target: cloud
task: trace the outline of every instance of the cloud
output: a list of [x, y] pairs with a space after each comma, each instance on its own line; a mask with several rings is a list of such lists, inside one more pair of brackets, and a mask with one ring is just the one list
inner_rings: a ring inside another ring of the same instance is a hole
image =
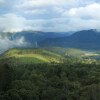
[[39, 15], [42, 14], [46, 13], [46, 10], [44, 9], [39, 10], [41, 9], [35, 9], [33, 10], [27, 10], [23, 12], [26, 14], [34, 15], [39, 14]]
[[[59, 3], [63, 3], [63, 1], [65, 1], [65, 0], [62, 0], [62, 2], [61, 2], [61, 0], [58, 0], [58, 2], [57, 2], [57, 0], [25, 0], [24, 1], [22, 0], [22, 3], [18, 5], [16, 7], [19, 7], [19, 8], [34, 8], [34, 7], [44, 7], [44, 6], [47, 7], [51, 5], [58, 5]], [[58, 2], [60, 2], [58, 3]]]
[[22, 8], [29, 8], [42, 7], [55, 6], [64, 7], [69, 8], [74, 7], [78, 7], [82, 5], [86, 5], [96, 2], [100, 1], [98, 0], [21, 0], [19, 5], [17, 5], [17, 7]]
[[23, 47], [28, 45], [29, 44], [25, 42], [24, 37], [18, 38], [20, 39], [12, 40], [11, 40], [6, 37], [4, 38], [0, 37], [0, 53], [1, 53], [11, 48], [18, 47]]
[[96, 3], [93, 3], [95, 4], [88, 5], [84, 7], [75, 8], [71, 8], [69, 11], [65, 11], [63, 14], [63, 16], [72, 17], [74, 18], [78, 17], [76, 18], [87, 19], [96, 19], [96, 20], [100, 19], [100, 4]]
[[15, 14], [10, 13], [8, 14], [2, 15], [0, 18], [0, 23], [2, 23], [2, 25], [0, 27], [0, 31], [5, 32], [13, 32], [11, 33], [25, 30], [38, 30], [42, 29], [43, 26], [46, 22], [46, 20], [40, 19], [27, 19], [23, 17], [15, 15]]
[[4, 0], [0, 0], [0, 4], [4, 3], [6, 1]]
[[[5, 2], [5, 3], [0, 6], [0, 23], [2, 23], [2, 25], [0, 27], [0, 31], [7, 32], [15, 32], [25, 30], [33, 30], [50, 31], [76, 31], [86, 29], [96, 28], [96, 29], [100, 28], [100, 23], [99, 25], [100, 19], [100, 1], [98, 0], [15, 0], [13, 1], [9, 0], [5, 0]], [[0, 1], [4, 1], [4, 0], [0, 0]]]
[[[18, 11], [22, 16], [23, 11], [25, 15], [26, 14], [25, 16], [30, 16], [31, 18], [33, 17], [33, 19], [35, 15], [36, 16], [35, 18], [40, 18], [38, 19], [42, 18], [40, 19], [47, 18], [48, 16], [50, 17], [52, 16], [56, 17], [54, 16], [59, 16], [59, 18], [62, 11], [70, 10], [72, 8], [77, 8], [81, 6], [82, 7], [83, 5], [83, 7], [90, 4], [97, 2], [96, 0], [19, 0], [19, 3], [18, 4], [14, 6], [14, 10], [15, 8], [17, 13]], [[44, 14], [44, 16], [40, 16], [38, 17], [37, 14]], [[34, 14], [34, 16], [31, 16], [28, 14]]]
[[24, 24], [25, 20], [25, 18], [20, 16], [14, 15], [16, 14], [9, 13], [7, 14], [3, 14], [5, 15], [0, 16], [0, 23], [2, 23], [2, 25], [0, 27], [0, 31], [7, 32], [13, 32], [22, 31], [22, 30], [25, 26], [25, 22]]

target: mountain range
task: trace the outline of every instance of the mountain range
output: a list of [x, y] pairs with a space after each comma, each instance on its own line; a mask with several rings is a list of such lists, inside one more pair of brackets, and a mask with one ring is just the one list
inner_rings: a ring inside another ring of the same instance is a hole
[[63, 37], [53, 38], [48, 38], [42, 41], [41, 41], [39, 45], [42, 47], [51, 46], [56, 46], [68, 48], [77, 48], [81, 49], [94, 50], [99, 50], [100, 48], [100, 32], [99, 32], [95, 30], [84, 30], [82, 31], [76, 32], [71, 35]]
[[49, 32], [35, 31], [23, 31], [21, 32], [17, 32], [13, 34], [10, 34], [9, 37], [10, 40], [18, 39], [22, 37], [24, 37], [25, 41], [30, 43], [33, 44], [35, 43], [33, 42], [39, 42], [44, 40], [48, 38], [55, 38], [64, 37], [65, 35], [65, 37], [69, 35], [69, 33], [67, 32], [59, 32], [61, 33], [55, 32]]
[[39, 48], [54, 47], [72, 48], [80, 49], [89, 50], [99, 50], [100, 48], [100, 32], [93, 29], [90, 30], [84, 30], [76, 32], [49, 32], [33, 31], [24, 31], [12, 33], [3, 33], [1, 34], [3, 38], [6, 36], [10, 39], [8, 40], [12, 40], [11, 41], [20, 39], [22, 37], [25, 39], [23, 40], [29, 44], [31, 45], [26, 45], [26, 48], [30, 48], [28, 47], [35, 48]]

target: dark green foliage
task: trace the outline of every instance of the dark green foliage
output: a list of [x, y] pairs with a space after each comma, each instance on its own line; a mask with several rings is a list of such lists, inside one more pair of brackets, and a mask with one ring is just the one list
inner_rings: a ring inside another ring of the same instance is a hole
[[3, 91], [1, 90], [5, 91], [7, 89], [13, 78], [13, 72], [12, 68], [10, 68], [8, 64], [7, 64], [2, 65], [1, 63], [0, 68], [0, 91]]
[[91, 64], [73, 63], [69, 63], [57, 64], [53, 63], [49, 64], [45, 63], [39, 64], [31, 64], [19, 63], [15, 64], [8, 61], [6, 62], [8, 63], [4, 64], [2, 63], [6, 61], [1, 61], [0, 64], [0, 100], [100, 100], [100, 64], [96, 65], [97, 64]]

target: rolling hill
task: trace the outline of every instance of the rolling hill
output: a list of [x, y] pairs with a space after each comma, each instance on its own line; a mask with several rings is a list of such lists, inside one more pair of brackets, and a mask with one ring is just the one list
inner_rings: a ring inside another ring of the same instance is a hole
[[96, 58], [100, 59], [100, 53], [98, 52], [94, 52], [86, 51], [78, 49], [69, 48], [65, 49], [67, 48], [55, 47], [50, 47], [46, 48], [30, 48], [32, 49], [26, 48], [22, 48], [24, 49], [18, 48], [10, 49], [1, 55], [0, 60], [6, 60], [6, 62], [9, 61], [9, 62], [18, 64], [19, 63], [27, 63], [25, 64], [30, 63], [61, 63], [65, 62], [69, 59], [71, 59], [76, 58], [80, 60], [85, 59], [98, 59]]
[[45, 49], [51, 52], [53, 52], [65, 57], [76, 58], [80, 58], [78, 59], [83, 58], [91, 58], [95, 59], [96, 56], [99, 60], [100, 56], [100, 52], [98, 51], [93, 51], [78, 49], [73, 48], [69, 48], [55, 47], [46, 47]]
[[19, 62], [30, 63], [49, 63], [53, 62], [57, 63], [62, 62], [62, 61], [64, 58], [64, 57], [56, 53], [48, 51], [44, 49], [34, 49], [36, 48], [32, 49], [21, 49], [17, 48], [19, 49], [11, 49], [7, 51], [2, 55], [1, 59], [4, 58], [2, 59], [6, 58], [10, 59], [15, 62]]

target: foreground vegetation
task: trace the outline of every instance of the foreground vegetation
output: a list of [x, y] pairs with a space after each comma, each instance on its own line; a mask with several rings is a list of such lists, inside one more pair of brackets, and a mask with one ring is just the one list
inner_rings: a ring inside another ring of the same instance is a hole
[[[9, 50], [3, 54], [0, 58], [0, 100], [100, 100], [100, 63], [99, 59], [98, 61], [90, 59], [77, 58], [76, 55], [80, 56], [86, 54], [87, 52], [80, 51], [75, 49], [68, 49], [66, 52], [66, 49], [56, 48], [52, 48], [48, 49], [13, 49]], [[92, 55], [96, 55], [93, 52]], [[90, 57], [90, 53], [88, 53], [89, 55]]]
[[80, 62], [72, 63], [68, 62], [60, 64], [54, 63], [42, 63], [38, 64], [28, 63], [18, 63], [16, 64], [7, 59], [5, 60], [1, 60], [0, 63], [0, 100], [100, 100], [100, 64], [85, 64]]

